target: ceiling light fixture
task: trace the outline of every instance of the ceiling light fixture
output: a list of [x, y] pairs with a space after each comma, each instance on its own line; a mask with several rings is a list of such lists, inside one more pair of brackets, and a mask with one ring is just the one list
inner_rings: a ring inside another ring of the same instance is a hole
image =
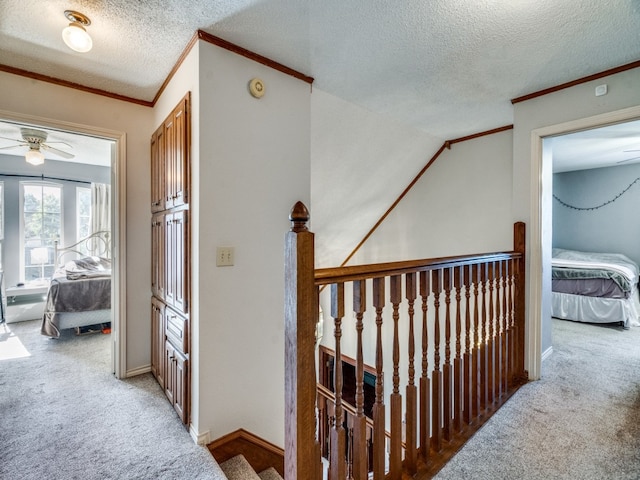
[[92, 40], [84, 27], [92, 24], [89, 18], [81, 13], [71, 10], [65, 10], [64, 14], [71, 23], [62, 30], [62, 37], [66, 45], [73, 50], [81, 53], [85, 53], [91, 50], [92, 46]]
[[45, 159], [44, 155], [40, 150], [31, 148], [26, 152], [25, 156], [25, 160], [29, 163], [33, 165], [42, 165]]

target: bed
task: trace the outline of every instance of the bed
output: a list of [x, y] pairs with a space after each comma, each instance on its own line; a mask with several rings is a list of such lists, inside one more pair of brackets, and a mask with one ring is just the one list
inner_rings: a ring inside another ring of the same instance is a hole
[[586, 252], [554, 248], [552, 254], [552, 316], [557, 318], [590, 323], [619, 323], [625, 328], [632, 326], [639, 326], [640, 303], [638, 289], [638, 275], [640, 270], [637, 264], [623, 254]]
[[56, 267], [48, 288], [41, 328], [41, 334], [54, 338], [58, 338], [62, 329], [76, 328], [78, 334], [81, 328], [97, 325], [106, 325], [111, 323], [111, 269], [109, 232], [97, 232], [68, 247], [55, 247]]

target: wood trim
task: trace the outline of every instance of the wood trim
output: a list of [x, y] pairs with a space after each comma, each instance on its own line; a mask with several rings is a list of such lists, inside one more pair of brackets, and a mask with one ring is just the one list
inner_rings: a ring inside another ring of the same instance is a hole
[[173, 77], [184, 61], [189, 54], [194, 45], [197, 43], [198, 37], [198, 32], [196, 32], [191, 38], [171, 70], [160, 87], [153, 99], [150, 106], [155, 106], [155, 105]]
[[455, 139], [446, 141], [445, 144], [446, 148], [450, 149], [451, 145], [478, 138], [513, 129], [514, 125], [512, 124], [473, 134]]
[[594, 74], [555, 86], [512, 99], [510, 103], [515, 104], [562, 90], [567, 88], [615, 74], [640, 67], [640, 60], [616, 67]]
[[239, 46], [201, 30], [197, 30], [197, 34], [198, 38], [210, 43], [257, 62], [281, 72], [303, 81], [307, 83], [312, 84], [315, 79], [277, 62]]
[[274, 467], [282, 477], [284, 474], [284, 450], [281, 448], [244, 429], [239, 429], [209, 443], [207, 447], [218, 463], [222, 463], [227, 460], [241, 453], [256, 472], [260, 472], [270, 467]]
[[171, 80], [186, 58], [198, 40], [202, 40], [232, 52], [303, 81], [311, 85], [315, 79], [277, 62], [201, 30], [197, 30], [183, 50], [180, 56], [151, 101], [139, 99], [122, 95], [72, 82], [6, 65], [0, 63], [0, 70], [9, 73], [89, 93], [148, 107], [154, 107]]
[[153, 107], [153, 102], [147, 101], [126, 96], [91, 87], [45, 75], [13, 67], [6, 65], [0, 64], [0, 70], [9, 73], [57, 85], [82, 91], [89, 93], [144, 106], [149, 107]]
[[442, 154], [445, 149], [450, 149], [453, 144], [501, 132], [508, 130], [513, 129], [513, 125], [508, 125], [466, 136], [450, 140], [445, 141], [438, 151], [434, 155], [411, 182], [370, 230], [340, 265], [342, 267], [346, 265], [356, 253], [375, 231], [418, 181], [428, 169], [437, 159]]

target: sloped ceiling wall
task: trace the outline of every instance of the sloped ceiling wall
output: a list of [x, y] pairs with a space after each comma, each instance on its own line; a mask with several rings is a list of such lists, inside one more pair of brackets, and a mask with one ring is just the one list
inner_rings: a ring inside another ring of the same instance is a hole
[[441, 146], [443, 140], [374, 113], [314, 88], [311, 98], [311, 182], [310, 228], [316, 234], [316, 267], [328, 267], [340, 265]]

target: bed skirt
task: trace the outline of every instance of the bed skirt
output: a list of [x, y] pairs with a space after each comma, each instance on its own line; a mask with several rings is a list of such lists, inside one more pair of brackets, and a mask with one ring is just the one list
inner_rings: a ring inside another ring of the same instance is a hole
[[637, 289], [634, 289], [629, 299], [622, 299], [594, 297], [552, 292], [552, 316], [556, 318], [592, 323], [608, 323], [621, 322], [626, 329], [632, 326], [640, 326], [638, 315], [640, 311], [640, 302]]

